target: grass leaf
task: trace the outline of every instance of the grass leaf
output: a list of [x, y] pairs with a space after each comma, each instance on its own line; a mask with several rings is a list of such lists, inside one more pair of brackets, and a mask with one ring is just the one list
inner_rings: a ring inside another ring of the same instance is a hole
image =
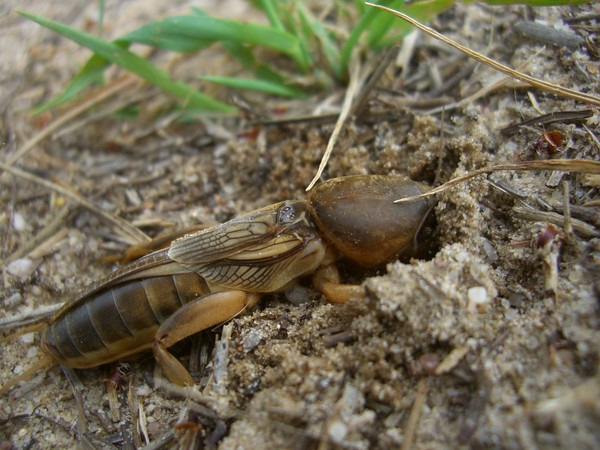
[[188, 106], [212, 112], [224, 112], [229, 113], [236, 112], [235, 108], [196, 91], [183, 83], [170, 80], [168, 74], [148, 61], [114, 43], [103, 40], [68, 26], [37, 16], [23, 12], [18, 12], [23, 16], [91, 50], [96, 54], [117, 65], [137, 75], [181, 100]]
[[[438, 14], [444, 11], [454, 4], [455, 0], [424, 0], [411, 3], [403, 7], [403, 12], [421, 22], [426, 22]], [[415, 28], [406, 23], [401, 23], [393, 26], [393, 32], [391, 36], [380, 36], [377, 41], [369, 42], [370, 45], [378, 49], [385, 48], [401, 39]]]
[[[378, 8], [371, 8], [366, 10], [346, 41], [341, 50], [341, 67], [344, 73], [347, 73], [350, 59], [353, 51], [357, 46], [362, 35], [374, 26], [373, 23], [378, 20], [383, 21], [384, 16]], [[393, 9], [401, 9], [404, 3], [404, 0], [391, 0], [383, 1], [383, 0], [379, 3]]]
[[307, 34], [316, 38], [320, 45], [321, 50], [326, 62], [334, 77], [339, 80], [342, 80], [344, 76], [340, 60], [339, 49], [327, 30], [322, 23], [315, 18], [302, 2], [297, 2], [298, 13], [306, 29]]
[[276, 82], [259, 79], [253, 79], [229, 77], [217, 76], [203, 76], [199, 77], [204, 81], [213, 82], [229, 87], [238, 89], [251, 90], [292, 98], [306, 98], [307, 96], [303, 91]]
[[266, 47], [284, 54], [293, 59], [302, 71], [308, 70], [309, 63], [302, 49], [300, 40], [292, 34], [266, 26], [216, 18], [206, 15], [173, 16], [147, 24], [128, 34], [125, 39], [129, 41], [150, 45], [169, 50], [182, 51], [177, 46], [194, 50], [215, 42], [229, 41]]
[[92, 55], [71, 81], [67, 87], [60, 95], [49, 101], [39, 106], [33, 110], [33, 114], [39, 114], [47, 110], [55, 107], [63, 103], [74, 99], [85, 89], [94, 84], [102, 84], [104, 79], [103, 74], [106, 67], [110, 65], [110, 61], [97, 55]]
[[275, 6], [274, 2], [270, 0], [259, 0], [259, 7], [265, 14], [268, 18], [273, 28], [281, 31], [285, 31], [285, 28], [282, 23], [277, 13], [276, 12], [277, 8]]

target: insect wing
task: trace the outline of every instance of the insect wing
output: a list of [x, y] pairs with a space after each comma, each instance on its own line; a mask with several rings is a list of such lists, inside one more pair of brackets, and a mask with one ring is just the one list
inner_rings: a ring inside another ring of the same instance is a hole
[[314, 263], [302, 264], [307, 244], [315, 239], [315, 230], [305, 222], [305, 202], [290, 201], [278, 203], [218, 226], [175, 241], [168, 252], [170, 258], [202, 276], [207, 281], [224, 287], [259, 292], [268, 292], [277, 290], [289, 283], [292, 279], [313, 269]]
[[287, 233], [278, 235], [227, 258], [217, 260], [201, 267], [198, 272], [203, 278], [217, 284], [228, 287], [253, 291], [267, 292], [279, 289], [282, 284], [287, 284], [288, 278], [279, 276], [293, 263], [294, 259], [305, 247], [305, 241], [292, 233]]
[[195, 272], [201, 271], [202, 267], [212, 262], [232, 257], [270, 239], [280, 231], [276, 226], [277, 209], [282, 204], [275, 204], [244, 216], [237, 218], [225, 223], [184, 237], [176, 240], [172, 243], [168, 251], [169, 258]]

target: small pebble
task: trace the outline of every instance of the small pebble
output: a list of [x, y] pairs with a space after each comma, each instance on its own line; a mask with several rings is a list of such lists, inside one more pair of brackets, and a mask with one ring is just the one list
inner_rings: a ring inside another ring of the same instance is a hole
[[419, 358], [419, 362], [422, 370], [425, 374], [430, 375], [435, 374], [435, 372], [440, 363], [440, 359], [438, 355], [434, 353], [426, 353]]
[[329, 426], [328, 433], [329, 437], [335, 442], [342, 442], [346, 435], [348, 431], [346, 426], [340, 420], [336, 420]]
[[137, 395], [141, 397], [145, 397], [149, 396], [152, 392], [152, 389], [146, 384], [144, 384], [137, 388], [136, 393]]
[[149, 434], [149, 435], [153, 436], [158, 434], [159, 433], [161, 429], [161, 425], [157, 422], [150, 422], [150, 420], [147, 426], [147, 430]]
[[508, 298], [511, 307], [516, 308], [521, 307], [523, 303], [523, 302], [527, 300], [525, 296], [526, 295], [524, 295], [520, 293], [512, 293]]
[[297, 284], [293, 284], [293, 285], [284, 291], [285, 296], [287, 300], [294, 304], [299, 305], [306, 302], [310, 301], [310, 292], [308, 288], [301, 286]]
[[32, 260], [26, 258], [22, 258], [14, 261], [8, 264], [7, 269], [8, 273], [19, 278], [25, 279], [30, 277], [33, 272], [35, 268]]
[[26, 227], [26, 222], [23, 216], [19, 213], [15, 213], [13, 216], [13, 220], [12, 220], [14, 230], [20, 232], [25, 231]]
[[42, 293], [43, 292], [41, 287], [37, 285], [32, 285], [31, 288], [30, 293], [31, 291], [31, 295], [36, 296], [40, 296]]
[[4, 302], [8, 307], [13, 307], [20, 303], [22, 301], [22, 297], [20, 293], [17, 292], [9, 296]]
[[20, 337], [20, 341], [24, 343], [25, 344], [33, 344], [35, 336], [35, 333], [28, 333], [26, 334], [25, 334]]
[[472, 312], [484, 312], [487, 308], [487, 306], [490, 300], [487, 294], [486, 288], [481, 286], [477, 286], [468, 289], [467, 293], [468, 301], [468, 310]]
[[243, 339], [241, 344], [243, 349], [245, 353], [247, 353], [257, 347], [260, 343], [262, 339], [262, 334], [254, 330], [251, 330]]

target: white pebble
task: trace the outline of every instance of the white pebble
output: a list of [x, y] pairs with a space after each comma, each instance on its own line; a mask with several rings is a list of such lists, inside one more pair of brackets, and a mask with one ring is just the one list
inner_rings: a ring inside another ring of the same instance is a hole
[[33, 344], [35, 336], [35, 333], [28, 333], [21, 336], [20, 339], [24, 344]]
[[459, 251], [459, 252], [455, 254], [455, 258], [457, 262], [462, 263], [463, 263], [469, 260], [469, 255], [467, 252], [463, 251]]
[[245, 353], [247, 353], [257, 347], [260, 343], [262, 339], [262, 334], [255, 330], [250, 330], [247, 335], [243, 338], [242, 342], [242, 346]]
[[149, 396], [152, 392], [152, 389], [146, 384], [144, 384], [137, 388], [136, 393], [137, 395], [141, 397], [145, 397]]
[[328, 433], [329, 437], [335, 442], [341, 442], [346, 436], [348, 431], [346, 426], [340, 420], [336, 420], [329, 426]]
[[288, 301], [297, 305], [310, 301], [310, 294], [309, 290], [305, 287], [301, 286], [297, 284], [294, 284], [288, 288], [284, 292], [285, 296]]
[[21, 278], [29, 278], [33, 272], [35, 268], [32, 260], [26, 258], [22, 258], [16, 260], [9, 263], [7, 267], [7, 271], [12, 275]]
[[14, 230], [20, 232], [25, 231], [26, 227], [26, 222], [23, 216], [19, 213], [15, 213], [13, 216], [13, 220], [12, 220]]
[[229, 347], [228, 342], [223, 340], [218, 340], [215, 345], [213, 361], [213, 374], [215, 382], [218, 383], [222, 381], [226, 377], [227, 373], [228, 353]]
[[16, 306], [18, 304], [22, 301], [22, 297], [20, 293], [14, 293], [4, 301], [7, 306], [12, 307]]
[[41, 287], [37, 285], [32, 285], [30, 291], [32, 296], [36, 297], [41, 295], [42, 293], [43, 292]]
[[468, 289], [467, 293], [468, 301], [468, 310], [472, 312], [484, 312], [487, 308], [488, 304], [490, 300], [488, 296], [486, 288], [482, 286], [477, 286]]

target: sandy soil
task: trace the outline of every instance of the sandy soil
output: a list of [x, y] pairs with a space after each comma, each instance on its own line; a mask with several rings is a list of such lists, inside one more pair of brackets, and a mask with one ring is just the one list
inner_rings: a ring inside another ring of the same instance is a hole
[[[116, 365], [69, 373], [58, 368], [42, 371], [0, 399], [1, 448], [109, 447], [258, 448], [508, 448], [600, 448], [599, 300], [600, 260], [598, 178], [549, 172], [503, 172], [462, 184], [437, 196], [431, 253], [368, 273], [351, 266], [341, 266], [346, 280], [364, 283], [368, 299], [332, 306], [304, 283], [291, 302], [282, 294], [266, 296], [256, 308], [177, 350], [203, 385], [193, 392], [167, 385], [149, 355], [118, 368], [126, 374], [117, 388], [106, 380], [116, 369]], [[151, 235], [189, 224], [221, 222], [277, 200], [304, 197], [304, 188], [314, 174], [333, 127], [333, 121], [266, 126], [235, 119], [196, 119], [193, 123], [170, 120], [169, 99], [152, 89], [133, 87], [45, 139], [16, 163], [16, 167], [76, 190], [97, 207], [138, 226]], [[598, 159], [599, 113], [576, 123], [535, 124], [503, 134], [502, 128], [546, 113], [586, 109], [586, 105], [506, 82], [458, 108], [429, 114], [409, 99], [461, 100], [504, 77], [423, 37], [403, 78], [396, 69], [385, 76], [367, 114], [344, 129], [324, 177], [369, 173], [406, 175], [433, 185], [486, 165], [552, 157]], [[98, 216], [55, 191], [2, 171], [0, 223], [3, 269], [1, 301], [4, 317], [17, 316], [65, 301], [80, 289], [117, 266], [100, 259], [121, 252], [132, 241]], [[485, 7], [473, 5], [452, 8], [434, 23], [435, 28], [498, 60], [569, 88], [600, 95], [599, 7], [590, 5], [570, 8]], [[0, 62], [3, 162], [60, 112], [31, 117], [29, 109], [61, 91], [88, 53], [12, 13], [13, 6], [93, 31], [97, 23], [96, 5], [56, 9], [43, 2], [16, 2], [0, 5], [3, 44]], [[107, 6], [106, 36], [117, 36], [146, 21], [188, 10], [187, 2], [167, 2], [152, 9], [147, 2], [133, 1]], [[0, 385], [26, 369], [40, 355], [32, 334], [2, 344]], [[516, 21], [536, 19], [584, 39], [578, 48], [542, 44], [515, 31]], [[221, 65], [222, 55], [215, 49], [208, 54], [166, 61], [188, 81]], [[564, 231], [564, 181], [573, 218], [584, 222], [575, 234]], [[256, 17], [237, 2], [221, 2], [218, 15]], [[250, 98], [253, 112], [281, 111], [281, 101]], [[287, 104], [287, 115], [315, 110], [320, 97], [303, 105]], [[564, 140], [556, 150], [544, 146], [543, 129]], [[553, 228], [539, 211], [555, 211], [559, 218]], [[525, 220], [519, 211], [528, 206], [535, 209], [533, 219]], [[340, 105], [342, 90], [326, 99]], [[139, 107], [137, 117], [122, 110]], [[109, 112], [119, 100], [120, 114]]]

